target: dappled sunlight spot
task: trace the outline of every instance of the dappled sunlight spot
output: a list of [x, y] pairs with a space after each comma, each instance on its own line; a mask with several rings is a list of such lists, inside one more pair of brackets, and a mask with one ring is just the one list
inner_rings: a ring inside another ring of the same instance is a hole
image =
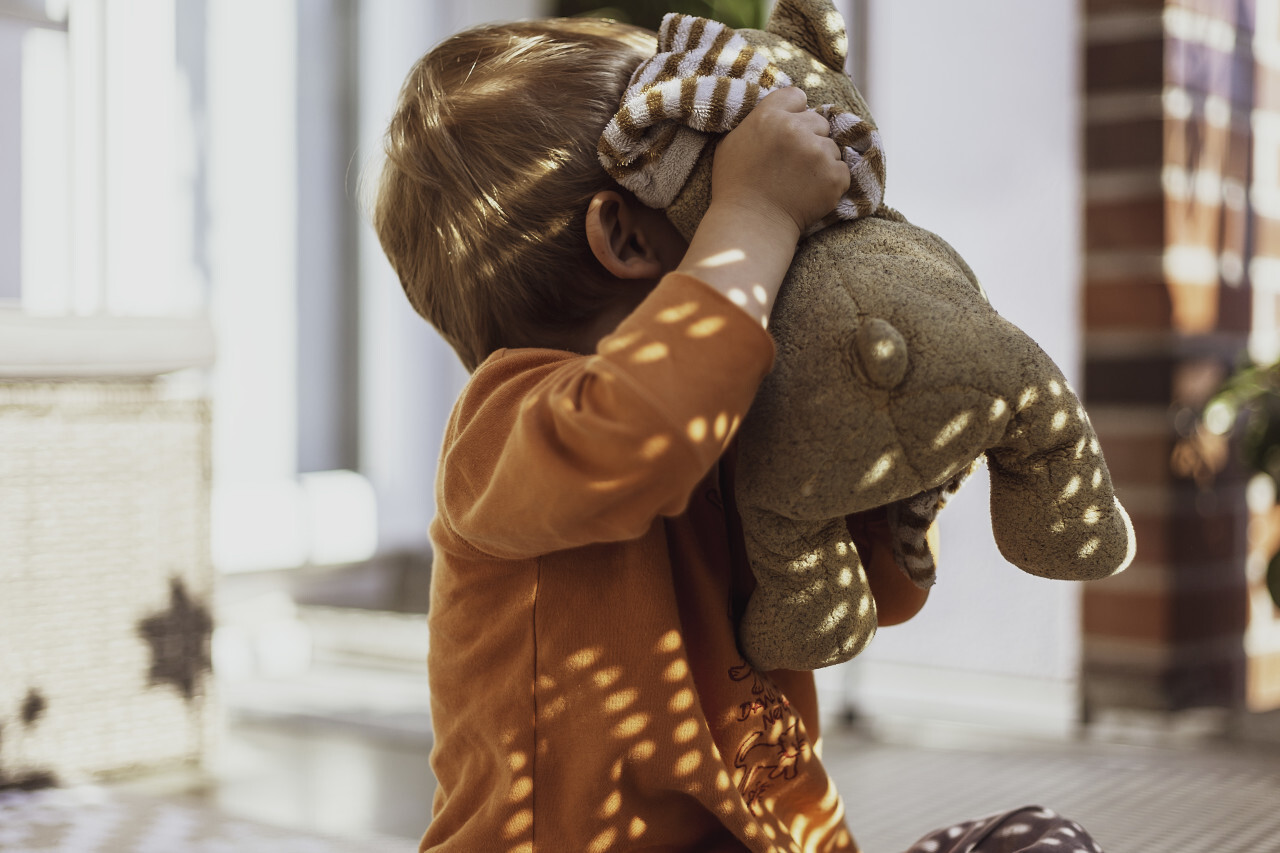
[[702, 260], [696, 264], [695, 269], [710, 268], [715, 268], [742, 261], [746, 259], [745, 251], [735, 248], [723, 251], [710, 256]]
[[596, 836], [592, 840], [587, 847], [587, 853], [605, 853], [613, 844], [618, 834], [617, 828], [613, 827], [609, 827], [602, 831]]
[[854, 574], [851, 568], [846, 566], [841, 568], [837, 580], [838, 584], [842, 587], [847, 587], [851, 585], [854, 579]]
[[673, 629], [664, 634], [659, 640], [656, 646], [656, 651], [664, 653], [671, 653], [681, 648], [682, 644], [681, 636], [677, 630]]
[[699, 725], [696, 719], [691, 718], [684, 721], [677, 725], [673, 732], [673, 741], [677, 743], [686, 743], [695, 738], [699, 731]]
[[634, 737], [642, 732], [649, 724], [649, 714], [642, 712], [632, 713], [613, 727], [612, 733], [615, 737], [622, 738]]
[[634, 364], [647, 364], [659, 361], [669, 355], [669, 347], [664, 343], [655, 341], [645, 345], [639, 349], [633, 354], [631, 359]]
[[1101, 449], [1100, 445], [1096, 437], [1091, 440], [1090, 445], [1090, 451], [1096, 455], [1100, 453]]
[[696, 339], [700, 339], [709, 337], [717, 333], [726, 325], [727, 321], [723, 316], [709, 316], [701, 319], [693, 323], [688, 327], [687, 332], [688, 337]]
[[509, 794], [509, 798], [510, 802], [515, 803], [525, 800], [532, 793], [533, 787], [533, 781], [531, 776], [520, 776], [512, 784]]
[[713, 436], [719, 441], [724, 439], [728, 434], [730, 422], [729, 417], [727, 413], [722, 412], [716, 417], [713, 428]]
[[804, 86], [809, 87], [815, 87], [820, 85], [823, 81], [823, 76], [817, 72], [809, 72], [804, 78]]
[[545, 721], [552, 721], [566, 710], [568, 702], [565, 696], [561, 695], [552, 700], [540, 710], [539, 717]]
[[762, 827], [765, 835], [771, 840], [775, 840], [778, 834], [771, 824], [765, 823]]
[[1095, 468], [1091, 480], [1093, 488], [1097, 489], [1101, 486], [1103, 478], [1102, 472], [1100, 468]]
[[1083, 458], [1084, 452], [1087, 442], [1087, 438], [1082, 436], [1077, 443], [1074, 450], [1075, 458], [1078, 460]]
[[832, 609], [826, 621], [828, 628], [832, 629], [847, 616], [849, 609], [849, 605], [847, 601], [841, 601]]
[[1053, 533], [1062, 534], [1066, 528], [1065, 520], [1059, 519], [1052, 524], [1050, 528]]
[[809, 497], [813, 495], [817, 483], [818, 475], [814, 474], [802, 485], [800, 491], [802, 496]]
[[629, 752], [628, 757], [634, 761], [645, 761], [653, 757], [656, 751], [656, 745], [653, 740], [646, 739], [635, 744]]
[[657, 435], [646, 440], [641, 449], [641, 456], [646, 460], [651, 461], [655, 460], [669, 449], [671, 445], [671, 439], [665, 435]]
[[694, 704], [694, 695], [691, 689], [687, 688], [683, 688], [671, 697], [668, 703], [668, 710], [674, 713], [679, 713], [687, 710]]
[[820, 802], [820, 806], [824, 811], [835, 807], [839, 799], [839, 794], [833, 781], [828, 777], [827, 787]]
[[752, 294], [758, 304], [763, 305], [767, 303], [769, 298], [768, 293], [764, 287], [758, 284], [755, 284], [752, 289]]
[[604, 702], [604, 708], [605, 712], [610, 714], [619, 713], [632, 705], [639, 697], [639, 691], [635, 688], [625, 688], [609, 695]]
[[726, 294], [730, 301], [739, 306], [745, 308], [749, 303], [749, 299], [745, 291], [738, 288], [731, 288]]
[[627, 482], [626, 478], [615, 478], [617, 479], [595, 481], [588, 484], [588, 488], [594, 491], [601, 492], [612, 491], [621, 487]]
[[1034, 387], [1029, 387], [1024, 390], [1019, 399], [1017, 409], [1021, 410], [1034, 403], [1039, 399], [1039, 391]]
[[555, 679], [546, 674], [543, 674], [538, 676], [536, 683], [537, 688], [544, 691], [554, 690], [557, 685]]
[[599, 349], [602, 354], [613, 354], [621, 351], [629, 347], [638, 341], [641, 335], [641, 332], [629, 332], [621, 334], [611, 335], [600, 342]]
[[628, 829], [628, 838], [633, 841], [637, 840], [644, 834], [647, 829], [647, 825], [645, 821], [636, 815], [630, 822]]
[[1078, 554], [1079, 559], [1085, 559], [1091, 556], [1097, 551], [1101, 544], [1101, 540], [1095, 536], [1089, 540], [1080, 547]]
[[1051, 394], [1056, 397], [1062, 395], [1063, 391], [1062, 385], [1056, 380], [1049, 380], [1051, 381], [1047, 384]]
[[542, 168], [544, 175], [554, 172], [573, 159], [573, 154], [569, 150], [562, 148], [554, 148], [547, 152], [547, 156], [538, 159], [537, 163]]
[[689, 672], [689, 667], [683, 658], [677, 658], [670, 663], [666, 668], [663, 674], [664, 680], [670, 683], [676, 682], [681, 680], [687, 676]]
[[893, 466], [893, 457], [891, 453], [885, 453], [874, 463], [872, 467], [862, 478], [860, 485], [865, 488], [873, 485], [881, 481], [889, 472]]
[[865, 616], [869, 612], [871, 605], [871, 599], [865, 592], [860, 599], [858, 607], [858, 616]]
[[504, 838], [509, 840], [515, 838], [529, 830], [533, 822], [533, 813], [532, 809], [522, 809], [514, 814], [504, 825], [502, 830]]
[[602, 688], [607, 688], [613, 685], [621, 676], [621, 667], [613, 666], [598, 671], [592, 675], [592, 679], [596, 686]]
[[850, 545], [842, 541], [836, 543], [835, 549], [838, 556], [846, 556], [850, 550]]
[[518, 844], [510, 848], [506, 853], [533, 853], [533, 849], [532, 842], [527, 841]]
[[716, 788], [719, 790], [727, 790], [731, 787], [732, 783], [727, 773], [723, 770], [718, 772], [716, 780]]
[[958, 437], [971, 421], [973, 413], [966, 411], [957, 415], [942, 428], [934, 440], [933, 445], [936, 449], [940, 449]]
[[1059, 410], [1054, 416], [1051, 423], [1052, 429], [1056, 431], [1060, 431], [1066, 426], [1068, 419], [1068, 412]]
[[508, 755], [507, 761], [509, 768], [512, 772], [517, 772], [523, 769], [528, 764], [528, 758], [526, 753], [517, 751]]
[[623, 758], [618, 758], [613, 763], [610, 770], [610, 779], [614, 782], [620, 781], [624, 769], [625, 763]]
[[679, 778], [683, 778], [688, 776], [695, 772], [701, 765], [703, 760], [703, 754], [698, 750], [690, 750], [684, 754], [678, 759], [673, 768], [673, 773]]
[[1100, 509], [1096, 506], [1090, 506], [1083, 514], [1082, 519], [1086, 524], [1091, 525], [1097, 524], [1101, 517]]
[[687, 428], [687, 434], [690, 439], [695, 442], [702, 442], [706, 437], [708, 430], [708, 424], [706, 418], [699, 416], [690, 421]]
[[1080, 491], [1082, 483], [1081, 479], [1079, 475], [1074, 475], [1064, 488], [1060, 496], [1060, 500], [1067, 500], [1073, 497]]
[[667, 324], [673, 324], [681, 321], [693, 315], [699, 309], [699, 303], [695, 301], [690, 301], [680, 305], [669, 307], [658, 313], [656, 318], [659, 322]]
[[607, 797], [600, 807], [597, 813], [601, 818], [606, 819], [610, 818], [619, 812], [622, 804], [622, 796], [620, 791], [615, 790]]
[[599, 647], [591, 647], [582, 649], [570, 655], [567, 659], [566, 664], [568, 669], [575, 672], [580, 671], [596, 663], [599, 659], [603, 650]]
[[990, 420], [996, 420], [1004, 415], [1008, 407], [1006, 402], [1002, 398], [998, 398], [993, 401], [989, 415]]

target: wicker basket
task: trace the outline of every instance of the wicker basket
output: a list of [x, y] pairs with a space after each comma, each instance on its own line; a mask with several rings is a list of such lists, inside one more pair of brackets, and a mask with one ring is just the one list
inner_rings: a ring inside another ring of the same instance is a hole
[[29, 787], [78, 781], [90, 776], [201, 759], [216, 729], [209, 666], [213, 574], [209, 558], [209, 412], [204, 400], [172, 399], [157, 381], [49, 382], [0, 382], [0, 787]]

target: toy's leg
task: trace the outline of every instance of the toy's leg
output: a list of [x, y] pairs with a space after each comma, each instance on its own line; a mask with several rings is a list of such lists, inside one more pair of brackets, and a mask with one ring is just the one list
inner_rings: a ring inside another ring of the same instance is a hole
[[816, 523], [800, 523], [769, 513], [741, 508], [748, 557], [758, 583], [739, 625], [739, 639], [744, 654], [757, 670], [787, 669], [810, 670], [849, 660], [863, 649], [873, 636], [877, 623], [876, 608], [862, 563], [842, 518]]
[[1092, 427], [1072, 393], [1051, 393], [1059, 383], [1050, 383], [1049, 392], [1040, 394], [1019, 409], [1009, 443], [987, 451], [991, 483], [991, 513], [994, 536], [1004, 557], [1025, 571], [1048, 578], [1086, 580], [1106, 577], [1123, 570], [1133, 558], [1135, 543], [1131, 522], [1114, 494], [1109, 472]]

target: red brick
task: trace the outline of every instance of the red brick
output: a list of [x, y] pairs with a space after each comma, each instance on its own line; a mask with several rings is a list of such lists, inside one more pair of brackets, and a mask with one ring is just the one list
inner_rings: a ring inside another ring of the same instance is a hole
[[1087, 171], [1149, 167], [1163, 162], [1164, 121], [1161, 117], [1092, 125], [1086, 128], [1085, 148], [1086, 166]]
[[1242, 634], [1247, 622], [1247, 594], [1242, 583], [1220, 590], [1207, 589], [1158, 591], [1108, 590], [1105, 584], [1091, 584], [1086, 589], [1084, 599], [1084, 630], [1090, 636], [1129, 640], [1146, 640], [1166, 644], [1198, 642]]
[[1086, 248], [1093, 250], [1161, 249], [1165, 239], [1165, 202], [1160, 198], [1089, 203], [1086, 209], [1085, 232]]
[[1106, 283], [1087, 284], [1084, 290], [1084, 319], [1086, 328], [1092, 331], [1109, 331], [1121, 329], [1140, 331], [1170, 329], [1172, 321], [1172, 302], [1166, 283], [1158, 280], [1119, 280]]
[[1136, 90], [1161, 91], [1164, 81], [1164, 52], [1165, 48], [1163, 36], [1153, 36], [1145, 39], [1123, 42], [1109, 42], [1088, 45], [1086, 49], [1086, 90], [1091, 94], [1110, 92], [1131, 92]]

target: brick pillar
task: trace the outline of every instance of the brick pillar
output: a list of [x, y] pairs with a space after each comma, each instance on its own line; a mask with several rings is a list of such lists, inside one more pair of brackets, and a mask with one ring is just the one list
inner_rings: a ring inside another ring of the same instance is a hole
[[[1132, 515], [1138, 538], [1137, 560], [1125, 574], [1086, 587], [1084, 603], [1084, 688], [1088, 707], [1184, 708], [1209, 705], [1237, 707], [1262, 690], [1258, 679], [1270, 678], [1245, 653], [1249, 606], [1247, 474], [1197, 424], [1196, 413], [1245, 349], [1259, 320], [1254, 308], [1261, 260], [1270, 250], [1280, 262], [1280, 219], [1271, 221], [1278, 239], [1264, 239], [1268, 220], [1253, 207], [1255, 89], [1255, 7], [1280, 4], [1280, 0], [1085, 0], [1085, 159], [1086, 179], [1085, 400], [1108, 457], [1119, 494]], [[1266, 330], [1277, 327], [1276, 299], [1269, 296]], [[1270, 155], [1269, 169], [1280, 172], [1280, 144]]]

